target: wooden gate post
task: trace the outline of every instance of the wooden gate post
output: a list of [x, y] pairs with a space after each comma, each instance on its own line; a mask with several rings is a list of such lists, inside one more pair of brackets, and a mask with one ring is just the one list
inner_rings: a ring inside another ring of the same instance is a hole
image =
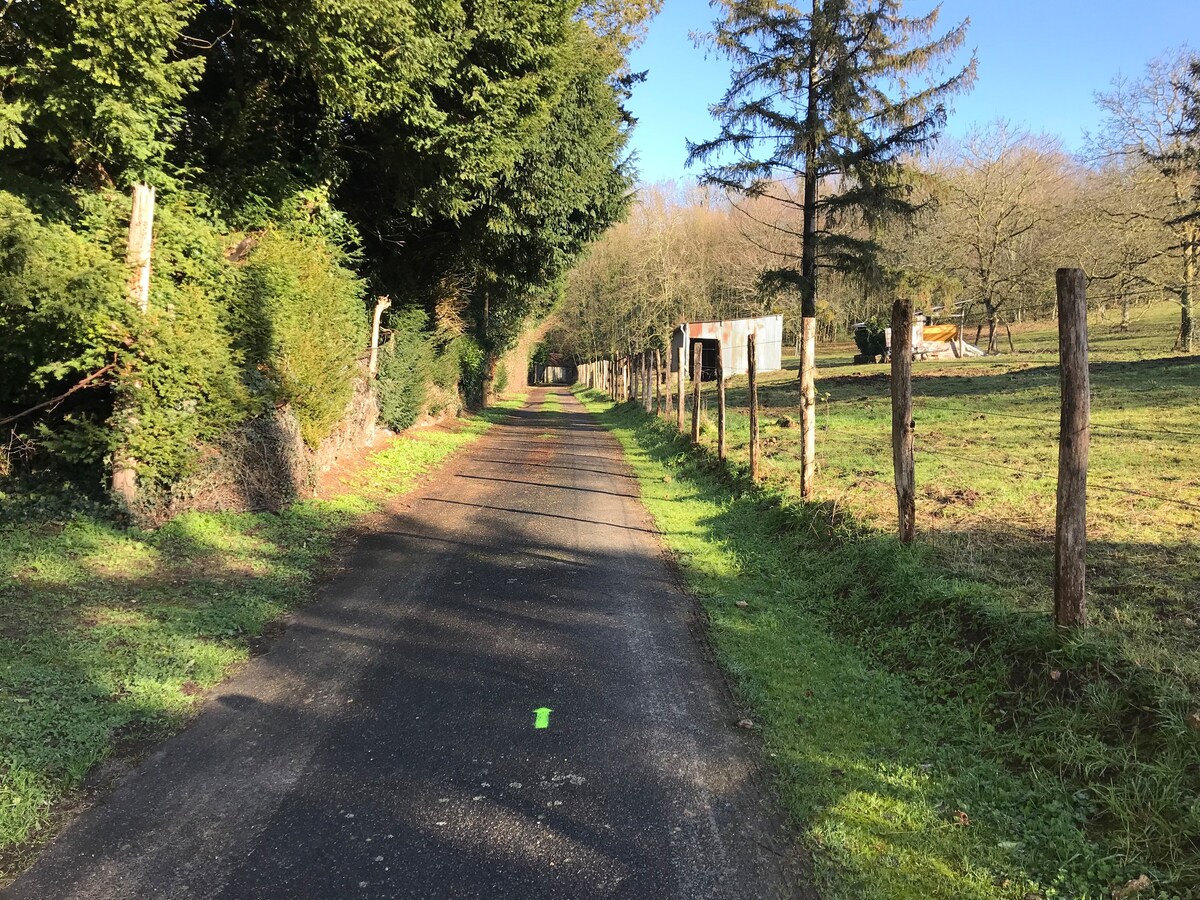
[[698, 341], [693, 344], [692, 363], [690, 374], [693, 381], [692, 398], [693, 404], [692, 408], [691, 437], [692, 443], [698, 445], [700, 433], [700, 409], [702, 365], [702, 344]]
[[726, 459], [726, 388], [723, 361], [723, 342], [718, 340], [716, 370], [717, 390], [718, 448], [718, 458], [723, 461]]
[[747, 338], [747, 364], [749, 404], [749, 458], [750, 476], [752, 480], [756, 481], [758, 477], [759, 463], [759, 435], [756, 360], [756, 336], [752, 331]]
[[1086, 625], [1086, 496], [1090, 435], [1090, 392], [1088, 360], [1086, 282], [1083, 270], [1062, 268], [1056, 271], [1057, 305], [1059, 332], [1061, 403], [1059, 461], [1057, 492], [1055, 560], [1055, 622], [1060, 628]]
[[915, 537], [915, 502], [914, 435], [912, 387], [912, 330], [913, 312], [911, 299], [897, 299], [893, 306], [891, 321], [892, 340], [891, 361], [892, 439], [894, 476], [896, 489], [899, 524], [899, 538], [902, 543], [911, 543]]
[[682, 434], [684, 430], [685, 402], [685, 375], [684, 377], [685, 363], [686, 337], [685, 337], [684, 345], [680, 347], [677, 357], [678, 368], [677, 385], [678, 402], [677, 417], [677, 430]]

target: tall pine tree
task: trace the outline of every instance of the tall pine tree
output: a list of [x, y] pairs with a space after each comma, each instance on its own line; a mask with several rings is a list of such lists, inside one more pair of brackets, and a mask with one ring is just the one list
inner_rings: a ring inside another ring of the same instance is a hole
[[965, 40], [967, 21], [938, 37], [938, 9], [920, 18], [903, 15], [901, 0], [811, 0], [811, 6], [772, 0], [714, 0], [721, 13], [709, 41], [735, 63], [730, 88], [711, 111], [722, 127], [714, 139], [689, 146], [689, 161], [705, 161], [704, 182], [747, 196], [767, 198], [801, 214], [801, 231], [781, 221], [770, 224], [799, 242], [798, 253], [785, 253], [785, 265], [767, 274], [769, 282], [800, 291], [802, 314], [800, 385], [803, 438], [802, 494], [813, 496], [815, 443], [814, 350], [819, 268], [830, 265], [845, 271], [870, 269], [879, 250], [869, 236], [879, 222], [914, 213], [910, 182], [905, 178], [905, 161], [938, 136], [946, 118], [945, 98], [969, 86], [975, 75], [975, 61], [944, 76], [944, 65]]

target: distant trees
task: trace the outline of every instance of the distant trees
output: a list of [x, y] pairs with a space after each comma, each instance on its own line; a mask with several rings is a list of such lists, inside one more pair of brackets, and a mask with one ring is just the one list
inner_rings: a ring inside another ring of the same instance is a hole
[[872, 230], [889, 220], [912, 215], [911, 185], [904, 172], [911, 157], [936, 138], [946, 119], [945, 99], [971, 84], [975, 62], [942, 78], [939, 65], [965, 41], [966, 22], [936, 36], [939, 9], [920, 17], [904, 16], [900, 0], [812, 0], [807, 8], [777, 0], [716, 0], [719, 15], [710, 41], [735, 63], [731, 86], [712, 110], [721, 127], [717, 138], [689, 145], [689, 159], [709, 163], [702, 178], [708, 184], [753, 198], [763, 197], [798, 211], [801, 227], [774, 225], [794, 240], [779, 253], [782, 264], [766, 274], [772, 283], [794, 287], [801, 296], [802, 328], [800, 382], [803, 440], [801, 491], [806, 498], [813, 494], [815, 431], [814, 349], [819, 265], [860, 273], [875, 266], [879, 249]]
[[1074, 172], [1074, 165], [1053, 139], [1012, 130], [1005, 122], [975, 130], [953, 150], [949, 162], [934, 171], [941, 184], [938, 206], [927, 236], [939, 245], [942, 266], [961, 286], [963, 299], [983, 305], [987, 330], [987, 353], [997, 353], [997, 328], [1003, 307], [1044, 302], [1048, 296], [1047, 276], [1064, 250], [1061, 244], [1065, 182]]
[[1140, 79], [1116, 78], [1109, 92], [1098, 95], [1098, 101], [1107, 114], [1106, 128], [1100, 138], [1101, 145], [1136, 180], [1140, 195], [1151, 202], [1144, 208], [1124, 213], [1127, 218], [1146, 218], [1166, 228], [1171, 236], [1170, 243], [1153, 251], [1154, 255], [1165, 255], [1174, 261], [1174, 276], [1162, 282], [1147, 274], [1146, 283], [1162, 288], [1178, 300], [1181, 312], [1178, 347], [1185, 352], [1195, 352], [1198, 341], [1195, 313], [1200, 257], [1200, 74], [1195, 62], [1184, 50], [1149, 62]]

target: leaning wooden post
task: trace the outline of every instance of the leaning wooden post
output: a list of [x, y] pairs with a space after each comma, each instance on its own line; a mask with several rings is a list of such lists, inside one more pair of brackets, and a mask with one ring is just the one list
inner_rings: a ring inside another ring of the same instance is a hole
[[390, 298], [386, 296], [381, 296], [377, 298], [373, 319], [369, 364], [368, 370], [372, 377], [378, 373], [378, 354], [382, 315], [391, 304]]
[[755, 335], [752, 331], [747, 337], [747, 364], [749, 407], [749, 463], [751, 479], [756, 481], [758, 477], [759, 465], [759, 434]]
[[692, 404], [691, 439], [693, 444], [699, 444], [700, 430], [700, 408], [702, 380], [702, 344], [698, 341], [693, 344], [692, 363], [690, 374], [693, 381], [692, 398]]
[[912, 387], [912, 324], [913, 318], [912, 301], [908, 299], [897, 299], [893, 306], [891, 321], [892, 340], [891, 368], [892, 437], [894, 476], [896, 489], [899, 521], [899, 538], [902, 543], [911, 543], [915, 537], [914, 429]]
[[726, 459], [726, 394], [725, 375], [723, 362], [724, 342], [718, 341], [716, 360], [717, 406], [718, 442], [718, 458], [722, 461]]
[[1083, 270], [1063, 268], [1056, 271], [1057, 303], [1059, 330], [1061, 406], [1058, 485], [1057, 490], [1055, 562], [1055, 622], [1060, 627], [1076, 627], [1086, 625], [1086, 496], [1090, 435], [1090, 391], [1088, 361], [1086, 283]]
[[677, 382], [678, 405], [677, 414], [677, 429], [681, 434], [684, 429], [685, 405], [685, 358], [686, 336], [683, 343], [677, 354], [678, 371]]

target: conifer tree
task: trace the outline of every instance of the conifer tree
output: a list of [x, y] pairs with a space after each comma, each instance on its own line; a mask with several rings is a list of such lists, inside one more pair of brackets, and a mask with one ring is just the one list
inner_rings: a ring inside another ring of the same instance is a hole
[[721, 13], [708, 40], [735, 64], [729, 89], [711, 111], [721, 126], [717, 137], [689, 147], [689, 161], [705, 161], [704, 182], [745, 196], [767, 198], [801, 215], [800, 231], [784, 222], [769, 223], [799, 243], [798, 252], [783, 253], [785, 265], [765, 274], [767, 284], [797, 289], [801, 296], [802, 326], [800, 385], [803, 438], [802, 494], [813, 496], [815, 441], [814, 350], [819, 268], [829, 266], [848, 271], [871, 269], [878, 249], [870, 235], [878, 223], [914, 212], [910, 183], [905, 177], [905, 161], [938, 136], [946, 118], [945, 99], [970, 85], [975, 75], [975, 61], [944, 76], [944, 65], [965, 40], [967, 21], [937, 36], [938, 10], [917, 18], [903, 15], [901, 0], [811, 0], [811, 6], [773, 0], [714, 0]]

